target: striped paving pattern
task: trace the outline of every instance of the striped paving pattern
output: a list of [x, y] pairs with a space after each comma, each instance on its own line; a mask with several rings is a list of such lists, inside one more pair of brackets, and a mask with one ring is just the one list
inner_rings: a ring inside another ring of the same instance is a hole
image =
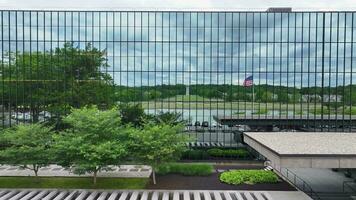
[[273, 200], [269, 193], [264, 191], [200, 191], [196, 190], [192, 191], [174, 191], [162, 190], [152, 191], [148, 190], [142, 191], [126, 191], [122, 190], [112, 191], [80, 190], [62, 191], [60, 190], [0, 190], [0, 200]]

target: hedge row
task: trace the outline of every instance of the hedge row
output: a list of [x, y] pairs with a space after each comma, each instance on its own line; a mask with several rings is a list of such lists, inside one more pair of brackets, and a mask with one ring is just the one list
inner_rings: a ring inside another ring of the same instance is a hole
[[199, 150], [192, 149], [185, 151], [182, 156], [183, 159], [187, 159], [200, 160], [209, 159], [209, 154], [204, 150]]
[[279, 182], [278, 177], [275, 173], [271, 171], [259, 170], [230, 170], [232, 171], [223, 172], [220, 176], [220, 181], [230, 184], [235, 185], [243, 184], [243, 183], [247, 184], [268, 183], [275, 183]]
[[184, 159], [191, 159], [196, 160], [203, 159], [201, 160], [212, 158], [210, 157], [217, 158], [236, 158], [245, 159], [252, 156], [251, 155], [246, 149], [224, 149], [212, 148], [214, 149], [202, 150], [191, 149], [185, 152], [182, 157]]
[[243, 149], [219, 149], [213, 148], [215, 149], [211, 149], [207, 150], [207, 152], [210, 156], [217, 157], [230, 157], [241, 158], [245, 158], [249, 156], [249, 152], [247, 150]]
[[157, 170], [157, 174], [163, 175], [170, 174], [179, 174], [189, 176], [207, 176], [212, 174], [213, 172], [213, 166], [209, 164], [196, 164], [178, 163], [170, 163], [166, 164], [159, 166]]

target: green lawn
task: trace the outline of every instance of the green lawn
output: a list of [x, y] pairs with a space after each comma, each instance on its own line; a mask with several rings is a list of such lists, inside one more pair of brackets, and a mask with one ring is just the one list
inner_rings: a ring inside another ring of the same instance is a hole
[[71, 189], [144, 189], [149, 180], [150, 179], [144, 178], [98, 178], [95, 187], [92, 183], [92, 178], [88, 177], [67, 177], [42, 177], [38, 178], [32, 177], [0, 177], [0, 188], [48, 188]]
[[175, 97], [165, 98], [167, 99], [163, 99], [161, 100], [167, 102], [172, 101], [178, 101], [189, 102], [189, 101], [193, 102], [197, 101], [201, 102], [205, 101], [209, 102], [207, 101], [224, 101], [221, 99], [211, 99], [199, 96], [200, 95], [176, 95]]

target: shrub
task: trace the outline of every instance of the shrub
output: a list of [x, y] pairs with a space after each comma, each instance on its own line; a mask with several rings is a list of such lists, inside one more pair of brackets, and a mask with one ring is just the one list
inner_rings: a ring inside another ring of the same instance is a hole
[[264, 114], [267, 114], [268, 113], [268, 109], [266, 108], [261, 108], [257, 111], [252, 113], [253, 114], [262, 114], [260, 115]]
[[315, 115], [328, 114], [333, 114], [328, 108], [324, 107], [323, 109], [321, 108], [310, 109], [309, 111], [310, 113]]
[[233, 170], [231, 171], [225, 172], [220, 175], [220, 181], [228, 184], [237, 185], [245, 183], [246, 184], [268, 183], [277, 183], [278, 181], [278, 177], [275, 173], [271, 171], [257, 170]]
[[182, 156], [183, 159], [191, 159], [195, 160], [204, 159], [208, 159], [209, 155], [206, 151], [202, 150], [197, 150], [192, 149], [185, 151]]
[[209, 149], [207, 152], [210, 156], [215, 157], [230, 157], [241, 158], [245, 158], [249, 156], [249, 152], [247, 150], [243, 149], [219, 149], [215, 148], [213, 149]]
[[213, 166], [209, 164], [196, 164], [178, 163], [167, 163], [169, 164], [164, 164], [159, 166], [157, 172], [157, 174], [163, 175], [170, 174], [179, 174], [187, 176], [207, 176], [212, 174], [213, 170]]
[[245, 158], [249, 156], [249, 152], [248, 151], [244, 149], [239, 149], [237, 150], [233, 149], [229, 149], [231, 150], [226, 150], [225, 153], [227, 156], [234, 157]]
[[214, 148], [215, 149], [211, 149], [207, 150], [207, 152], [210, 156], [217, 157], [222, 157], [223, 155], [223, 150], [222, 149], [218, 149]]
[[344, 114], [350, 115], [351, 114], [352, 115], [356, 115], [356, 107], [355, 106], [349, 107], [351, 106], [345, 106], [343, 110]]

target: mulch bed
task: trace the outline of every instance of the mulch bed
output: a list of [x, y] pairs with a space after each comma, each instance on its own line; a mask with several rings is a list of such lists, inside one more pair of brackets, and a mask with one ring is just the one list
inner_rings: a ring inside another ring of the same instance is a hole
[[[281, 179], [281, 182], [274, 184], [259, 184], [251, 185], [247, 184], [235, 185], [231, 185], [220, 182], [219, 179], [220, 173], [214, 173], [209, 176], [184, 176], [175, 174], [161, 175], [163, 176], [157, 175], [157, 183], [155, 186], [151, 181], [147, 187], [147, 189], [156, 189], [179, 190], [257, 190], [274, 191], [272, 190], [279, 191], [296, 191], [296, 189], [285, 181]], [[222, 165], [216, 165], [215, 168], [218, 169], [261, 169], [257, 167], [236, 166]]]

